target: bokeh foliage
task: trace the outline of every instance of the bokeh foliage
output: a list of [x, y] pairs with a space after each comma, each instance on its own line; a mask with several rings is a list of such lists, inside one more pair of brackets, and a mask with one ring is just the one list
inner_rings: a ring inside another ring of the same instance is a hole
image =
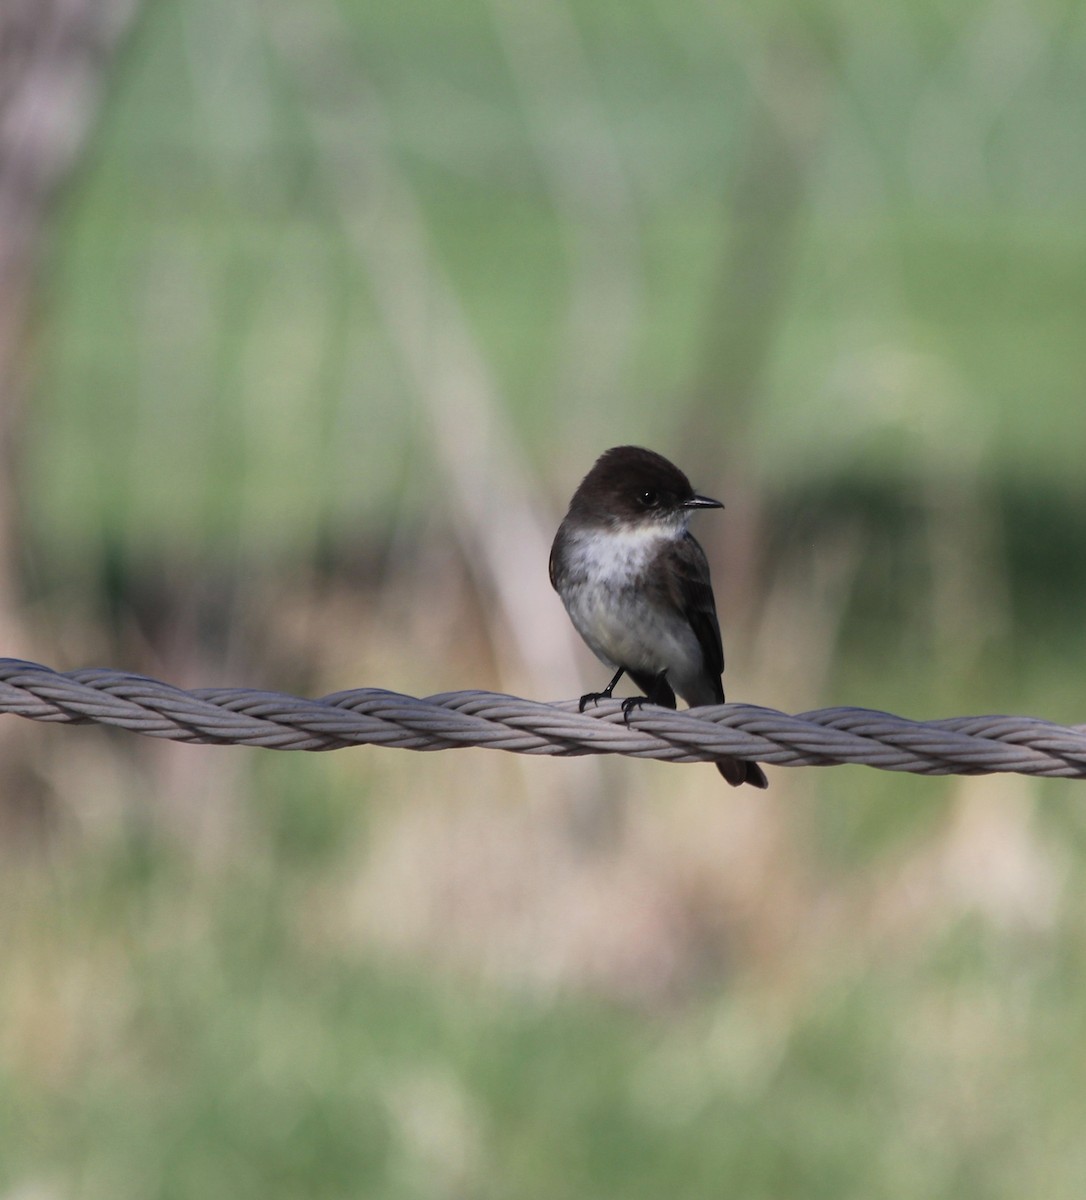
[[[437, 690], [500, 679], [486, 599], [450, 548], [458, 516], [440, 469], [420, 365], [437, 339], [436, 294], [446, 287], [550, 518], [595, 453], [618, 440], [645, 441], [678, 458], [755, 529], [758, 552], [718, 543], [713, 560], [739, 576], [725, 621], [732, 688], [783, 709], [846, 702], [925, 716], [998, 709], [1082, 721], [1086, 323], [1086, 16], [1072, 3], [667, 5], [656, 0], [514, 6], [467, 2], [242, 4], [149, 3], [115, 72], [94, 145], [58, 210], [43, 277], [23, 475], [28, 610], [60, 667], [100, 657], [190, 683]], [[497, 764], [487, 755], [279, 756], [140, 746], [93, 730], [42, 729], [51, 818], [3, 874], [0, 1188], [48, 1196], [418, 1196], [1069, 1197], [1081, 1194], [1084, 834], [1077, 785], [1000, 780], [945, 783], [862, 771], [775, 773], [768, 798], [719, 794], [713, 774], [636, 764], [581, 777], [570, 763]]]

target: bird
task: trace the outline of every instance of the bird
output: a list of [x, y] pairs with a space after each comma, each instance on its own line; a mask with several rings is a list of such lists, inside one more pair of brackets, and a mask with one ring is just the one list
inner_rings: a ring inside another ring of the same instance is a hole
[[[722, 502], [697, 494], [685, 474], [662, 455], [639, 446], [614, 446], [599, 457], [576, 490], [551, 546], [549, 577], [578, 633], [596, 656], [615, 673], [605, 690], [582, 695], [578, 708], [609, 698], [625, 673], [645, 695], [623, 700], [624, 715], [645, 702], [676, 709], [676, 694], [690, 706], [722, 704], [724, 656], [707, 556], [688, 528], [691, 515], [702, 509], [723, 509]], [[758, 763], [725, 756], [714, 763], [728, 784], [767, 788], [767, 778]]]

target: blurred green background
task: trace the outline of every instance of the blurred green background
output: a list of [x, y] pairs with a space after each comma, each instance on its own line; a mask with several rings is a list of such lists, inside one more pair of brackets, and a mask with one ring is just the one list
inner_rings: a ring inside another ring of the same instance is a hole
[[[546, 550], [570, 492], [601, 450], [631, 440], [663, 451], [728, 508], [697, 526], [712, 559], [729, 663], [728, 697], [792, 710], [851, 703], [921, 718], [996, 710], [1086, 720], [1086, 402], [1086, 10], [1068, 0], [671, 6], [654, 0], [165, 3], [143, 5], [108, 70], [83, 151], [49, 213], [38, 261], [15, 469], [20, 654], [59, 668], [107, 664], [195, 687], [226, 683], [308, 693], [371, 685], [420, 694], [474, 686], [565, 698], [604, 683], [546, 583]], [[7, 728], [0, 883], [0, 1197], [580, 1197], [1080, 1197], [1085, 1179], [1086, 829], [1080, 783], [1004, 778], [932, 780], [850, 768], [771, 772], [768, 794], [726, 791], [710, 768], [365, 750], [311, 756], [156, 744], [100, 728]]]

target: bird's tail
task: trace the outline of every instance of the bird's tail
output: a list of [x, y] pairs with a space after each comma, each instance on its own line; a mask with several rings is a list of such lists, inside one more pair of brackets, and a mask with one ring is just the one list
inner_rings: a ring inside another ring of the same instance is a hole
[[737, 787], [745, 783], [761, 789], [768, 788], [767, 778], [758, 763], [734, 758], [725, 758], [715, 761], [716, 768], [729, 785]]

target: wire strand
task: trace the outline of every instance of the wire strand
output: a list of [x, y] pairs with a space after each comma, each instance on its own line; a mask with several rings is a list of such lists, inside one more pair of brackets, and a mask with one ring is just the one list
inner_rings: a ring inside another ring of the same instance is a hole
[[0, 659], [0, 711], [43, 722], [106, 724], [152, 737], [195, 743], [315, 751], [370, 744], [425, 752], [471, 746], [525, 754], [554, 755], [616, 754], [681, 763], [713, 761], [725, 755], [788, 767], [860, 764], [880, 769], [931, 775], [1009, 772], [1037, 776], [1086, 778], [1086, 726], [1063, 726], [1035, 718], [999, 715], [916, 721], [882, 712], [856, 708], [830, 708], [793, 715], [748, 704], [727, 704], [677, 712], [647, 705], [624, 718], [619, 701], [606, 701], [580, 714], [577, 700], [546, 703], [483, 691], [459, 691], [418, 698], [376, 688], [350, 690], [315, 699], [243, 688], [181, 689], [157, 680], [104, 668], [62, 672], [17, 659]]

